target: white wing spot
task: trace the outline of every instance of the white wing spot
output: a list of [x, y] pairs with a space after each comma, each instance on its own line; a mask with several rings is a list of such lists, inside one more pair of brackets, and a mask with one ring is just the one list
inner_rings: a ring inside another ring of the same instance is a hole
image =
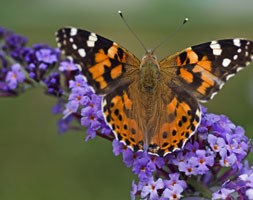
[[88, 40], [87, 42], [87, 46], [90, 47], [94, 47], [95, 45], [95, 41], [92, 41]]
[[70, 36], [75, 36], [76, 35], [78, 30], [75, 28], [71, 28], [70, 31]]
[[227, 76], [226, 79], [227, 80], [228, 80], [232, 77], [236, 75], [235, 74], [231, 74]]
[[210, 45], [210, 47], [213, 51], [213, 54], [216, 55], [221, 55], [222, 51], [220, 44], [217, 43], [217, 41], [212, 41]]
[[76, 44], [72, 44], [72, 47], [75, 51], [77, 49], [77, 45]]
[[69, 40], [72, 44], [74, 40], [73, 39], [73, 38], [69, 38]]
[[240, 48], [236, 51], [239, 53], [243, 50]]
[[234, 45], [240, 47], [241, 45], [241, 40], [239, 39], [234, 39], [233, 41]]
[[93, 31], [90, 35], [94, 37], [98, 37], [97, 36]]
[[78, 52], [81, 57], [85, 57], [86, 55], [85, 49], [79, 49]]
[[67, 56], [67, 59], [73, 62], [73, 58], [71, 56]]
[[[223, 89], [221, 88], [223, 87], [225, 83], [221, 83], [219, 87], [219, 89]], [[216, 93], [217, 93], [217, 92], [216, 91]]]
[[90, 47], [94, 47], [95, 45], [95, 43], [98, 39], [96, 34], [94, 33], [90, 33], [90, 35], [87, 41], [87, 46]]
[[247, 57], [249, 56], [249, 52], [247, 50], [245, 53], [246, 58]]
[[211, 99], [213, 99], [215, 95], [217, 95], [218, 92], [214, 92], [214, 94], [213, 92], [210, 98]]
[[225, 58], [224, 60], [223, 58], [222, 66], [224, 67], [228, 67], [231, 62], [231, 60], [227, 58]]
[[235, 61], [238, 57], [238, 55], [234, 55], [233, 58]]
[[251, 55], [251, 60], [253, 60], [253, 55]]
[[[236, 70], [236, 72], [238, 72], [242, 70], [244, 68], [242, 67], [238, 67]], [[246, 63], [246, 65], [247, 65], [247, 64]]]
[[213, 49], [213, 54], [216, 55], [221, 55], [222, 51], [222, 49], [215, 49], [214, 51]]
[[[75, 64], [80, 72], [81, 70], [82, 72], [82, 69], [80, 65], [79, 64]], [[85, 80], [86, 82], [88, 81], [86, 80]]]

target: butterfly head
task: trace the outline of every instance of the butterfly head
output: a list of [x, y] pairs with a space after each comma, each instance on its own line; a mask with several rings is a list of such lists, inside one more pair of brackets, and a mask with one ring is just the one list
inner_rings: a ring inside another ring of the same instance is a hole
[[153, 50], [147, 50], [146, 54], [142, 57], [140, 68], [142, 68], [146, 66], [145, 64], [148, 63], [152, 64], [153, 62], [154, 66], [157, 66], [155, 67], [159, 68], [159, 66], [156, 55], [154, 55]]

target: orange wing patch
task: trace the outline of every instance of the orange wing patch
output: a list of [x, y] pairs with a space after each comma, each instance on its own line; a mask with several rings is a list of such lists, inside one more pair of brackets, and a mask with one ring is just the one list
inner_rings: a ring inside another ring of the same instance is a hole
[[95, 82], [95, 86], [100, 90], [106, 89], [106, 88], [111, 80], [114, 80], [118, 78], [123, 74], [125, 70], [126, 59], [127, 55], [116, 43], [112, 43], [114, 44], [105, 52], [105, 50], [103, 49], [99, 49], [97, 53], [95, 53], [94, 57], [95, 63], [94, 65], [88, 66], [88, 71], [90, 75]]
[[110, 74], [112, 79], [114, 79], [118, 77], [122, 74], [122, 65], [121, 64], [115, 67], [111, 70], [111, 74]]
[[180, 70], [180, 74], [181, 78], [183, 78], [186, 82], [191, 83], [193, 82], [193, 74], [182, 68], [178, 69]]

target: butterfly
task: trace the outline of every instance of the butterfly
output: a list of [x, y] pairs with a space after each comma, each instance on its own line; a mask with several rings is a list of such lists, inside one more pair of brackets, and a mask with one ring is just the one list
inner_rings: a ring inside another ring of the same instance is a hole
[[134, 151], [141, 151], [145, 149], [151, 154], [160, 156], [164, 156], [170, 153], [183, 148], [189, 138], [196, 132], [201, 120], [201, 111], [199, 102], [205, 102], [213, 98], [222, 87], [226, 81], [250, 63], [253, 59], [253, 41], [242, 39], [231, 39], [217, 40], [190, 47], [175, 54], [158, 61], [152, 50], [146, 52], [142, 59], [140, 60], [130, 52], [118, 44], [92, 32], [70, 27], [60, 29], [56, 34], [56, 39], [59, 47], [64, 54], [71, 57], [76, 64], [80, 65], [83, 74], [86, 78], [88, 83], [94, 90], [96, 94], [103, 96], [102, 106], [105, 120], [112, 130], [116, 139], [125, 144]]

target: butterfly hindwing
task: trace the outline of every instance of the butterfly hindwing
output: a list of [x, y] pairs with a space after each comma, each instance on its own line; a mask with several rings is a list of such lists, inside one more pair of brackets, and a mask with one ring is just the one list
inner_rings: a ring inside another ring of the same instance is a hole
[[[186, 142], [196, 131], [199, 125], [201, 118], [201, 111], [198, 103], [196, 99], [183, 88], [169, 81], [166, 77], [163, 82], [159, 85], [159, 89], [157, 92], [156, 99], [153, 103], [159, 112], [154, 111], [151, 116], [148, 124], [150, 132], [154, 132], [150, 136], [149, 146], [148, 151], [152, 154], [163, 156], [167, 154], [183, 148]], [[168, 86], [168, 80], [170, 83]]]
[[131, 71], [138, 67], [140, 62], [135, 56], [122, 47], [121, 47], [116, 43], [94, 33], [79, 29], [75, 28], [61, 28], [56, 34], [56, 36], [59, 48], [64, 52], [64, 54], [73, 58], [74, 62], [80, 65], [82, 71], [86, 77], [89, 84], [94, 89], [97, 94], [103, 94], [107, 93], [115, 88], [119, 84], [121, 79], [126, 73]]
[[224, 40], [219, 40], [206, 43], [190, 47], [186, 49], [181, 52], [171, 56], [164, 59], [160, 62], [161, 70], [167, 71], [167, 69], [176, 77], [175, 82], [189, 91], [198, 99], [202, 102], [205, 102], [213, 98], [213, 97], [222, 87], [227, 80], [233, 76], [239, 71], [249, 64], [253, 57], [253, 42], [248, 40], [240, 39], [226, 39]]
[[133, 82], [123, 86], [120, 86], [110, 93], [103, 97], [103, 109], [105, 118], [107, 122], [110, 126], [116, 138], [135, 151], [143, 150], [143, 146], [144, 142], [143, 140], [144, 132], [144, 127], [145, 125], [143, 120], [145, 116], [142, 107], [140, 107], [142, 101], [138, 98], [137, 93], [139, 92], [136, 83], [139, 81], [133, 81]]

